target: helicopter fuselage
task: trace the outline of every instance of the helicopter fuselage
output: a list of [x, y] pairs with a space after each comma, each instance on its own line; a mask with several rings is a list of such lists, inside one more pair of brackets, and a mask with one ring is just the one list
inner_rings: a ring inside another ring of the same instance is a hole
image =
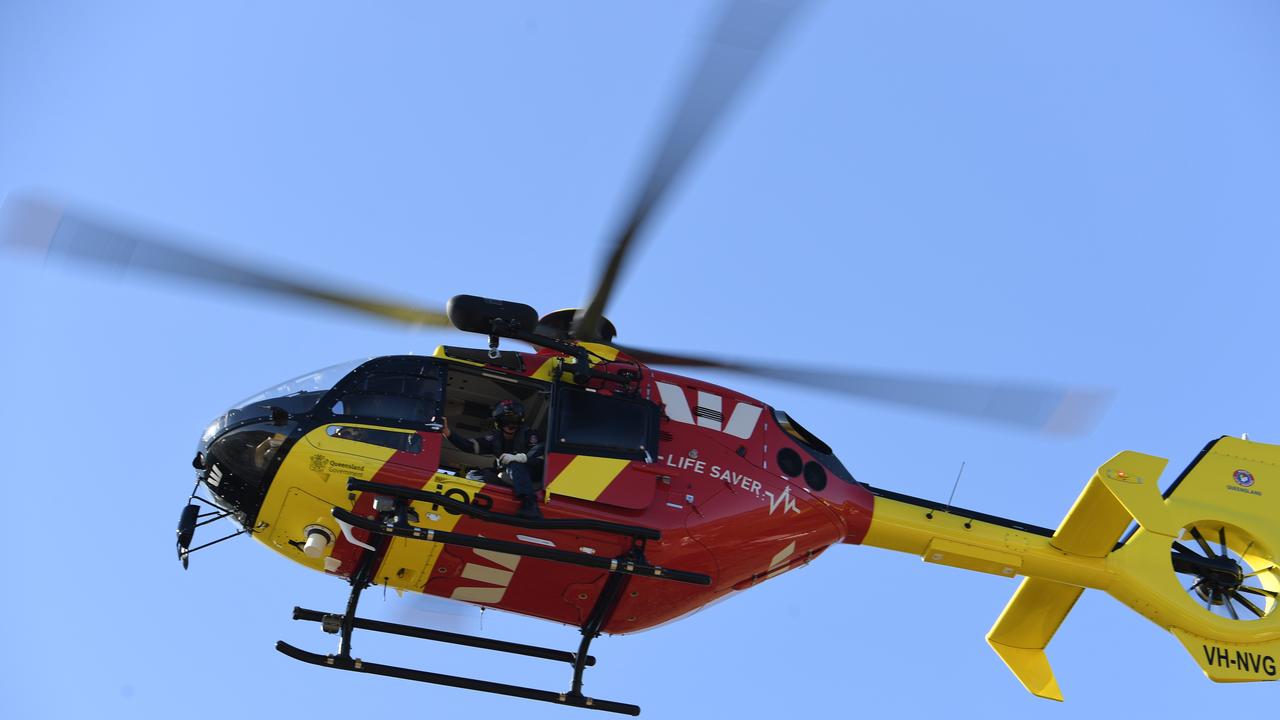
[[[395, 356], [367, 361], [327, 388], [248, 402], [222, 418], [201, 443], [200, 477], [258, 541], [295, 562], [349, 580], [373, 542], [371, 533], [334, 518], [334, 507], [371, 520], [378, 516], [378, 492], [349, 490], [351, 480], [429, 492], [493, 513], [513, 515], [518, 504], [510, 487], [482, 471], [493, 459], [462, 454], [445, 440], [439, 419], [446, 416], [459, 432], [485, 430], [481, 413], [491, 401], [511, 396], [533, 406], [529, 421], [547, 439], [545, 459], [539, 462], [541, 510], [544, 518], [586, 520], [651, 528], [661, 535], [644, 543], [644, 555], [653, 565], [707, 575], [711, 583], [696, 585], [633, 576], [602, 631], [621, 634], [653, 627], [806, 563], [837, 542], [860, 542], [869, 524], [874, 500], [822, 443], [785, 415], [741, 393], [682, 376], [652, 370], [604, 345], [590, 345], [598, 378], [579, 384], [563, 370], [568, 358], [554, 352], [488, 354], [443, 347], [433, 357]], [[369, 582], [398, 590], [419, 592], [581, 626], [604, 588], [608, 571], [479, 548], [393, 537], [380, 550]], [[582, 530], [531, 529], [488, 521], [437, 502], [414, 501], [415, 527], [606, 558], [625, 556], [633, 540], [614, 533]]]

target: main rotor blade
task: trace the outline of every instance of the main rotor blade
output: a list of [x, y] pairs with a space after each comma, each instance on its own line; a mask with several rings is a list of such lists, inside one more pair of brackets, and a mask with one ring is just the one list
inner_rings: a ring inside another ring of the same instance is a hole
[[1094, 425], [1109, 400], [1109, 393], [1026, 383], [990, 382], [903, 375], [879, 372], [827, 369], [718, 360], [622, 347], [625, 353], [646, 364], [717, 369], [845, 394], [851, 396], [946, 413], [1056, 434], [1083, 435]]
[[601, 338], [599, 326], [602, 314], [634, 241], [681, 171], [740, 94], [750, 77], [789, 22], [805, 4], [805, 0], [730, 0], [702, 56], [689, 75], [665, 129], [620, 226], [614, 234], [608, 259], [601, 269], [597, 285], [585, 307], [576, 314], [570, 333], [578, 339], [597, 340]]
[[65, 257], [119, 270], [138, 269], [162, 276], [310, 301], [376, 316], [382, 319], [417, 326], [452, 326], [443, 312], [364, 295], [347, 293], [322, 287], [319, 281], [306, 282], [255, 269], [179, 246], [123, 224], [77, 213], [43, 200], [10, 196], [5, 202], [0, 220], [0, 245], [42, 251], [47, 259]]

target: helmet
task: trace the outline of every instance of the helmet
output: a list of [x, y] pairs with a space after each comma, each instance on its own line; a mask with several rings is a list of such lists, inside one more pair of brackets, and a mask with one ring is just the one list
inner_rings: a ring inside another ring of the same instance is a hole
[[495, 428], [501, 429], [503, 425], [523, 425], [525, 413], [523, 405], [517, 401], [508, 399], [500, 401], [494, 406], [492, 413], [492, 417]]

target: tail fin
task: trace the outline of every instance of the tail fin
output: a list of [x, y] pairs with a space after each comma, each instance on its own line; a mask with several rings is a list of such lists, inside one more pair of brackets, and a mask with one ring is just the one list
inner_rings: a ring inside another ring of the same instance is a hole
[[[1097, 471], [1048, 543], [1055, 549], [1075, 558], [1104, 562], [1106, 579], [1104, 590], [1178, 637], [1209, 678], [1221, 682], [1277, 680], [1280, 654], [1280, 572], [1276, 552], [1280, 550], [1280, 447], [1226, 437], [1212, 442], [1162, 496], [1156, 482], [1167, 461], [1130, 451], [1117, 455]], [[1084, 589], [1048, 576], [1026, 577], [986, 639], [1029, 691], [1044, 698], [1063, 699], [1043, 650]], [[1117, 544], [1132, 523], [1138, 526], [1122, 544]]]
[[1083, 588], [1038, 578], [1025, 578], [987, 637], [987, 641], [1028, 690], [1037, 696], [1059, 701], [1063, 699], [1044, 651], [1045, 647], [1083, 592]]

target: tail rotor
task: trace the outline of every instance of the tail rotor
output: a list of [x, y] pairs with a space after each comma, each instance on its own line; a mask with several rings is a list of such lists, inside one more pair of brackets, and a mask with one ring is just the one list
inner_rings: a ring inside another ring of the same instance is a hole
[[1270, 556], [1259, 542], [1239, 528], [1218, 522], [1213, 530], [1214, 523], [1202, 522], [1186, 527], [1182, 537], [1195, 541], [1190, 544], [1179, 539], [1172, 543], [1172, 567], [1185, 585], [1188, 595], [1203, 605], [1205, 610], [1217, 617], [1238, 621], [1252, 621], [1267, 617], [1275, 610], [1280, 592], [1280, 567], [1266, 558]]

